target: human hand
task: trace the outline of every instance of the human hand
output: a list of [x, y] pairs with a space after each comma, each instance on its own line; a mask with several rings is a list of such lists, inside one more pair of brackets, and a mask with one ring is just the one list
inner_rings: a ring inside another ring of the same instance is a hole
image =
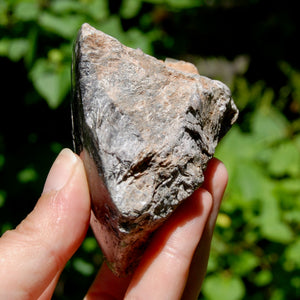
[[197, 299], [206, 272], [212, 236], [223, 195], [227, 184], [228, 176], [227, 171], [223, 163], [214, 158], [209, 163], [205, 175], [205, 181], [201, 188], [194, 192], [157, 231], [154, 235], [135, 273], [129, 278], [119, 278], [115, 276], [105, 264], [103, 264], [85, 299], [85, 300], [106, 299]]
[[[0, 299], [50, 299], [54, 290], [60, 274], [66, 263], [81, 244], [85, 236], [89, 225], [90, 213], [90, 203], [88, 187], [83, 164], [79, 157], [69, 150], [63, 150], [54, 163], [47, 178], [42, 195], [36, 205], [34, 209], [16, 229], [5, 233], [0, 240]], [[148, 247], [136, 272], [130, 277], [121, 279], [114, 276], [104, 263], [86, 296], [86, 300], [97, 299], [130, 299], [134, 298], [151, 299], [196, 299], [200, 289], [206, 270], [212, 234], [220, 204], [227, 182], [227, 173], [223, 164], [216, 159], [212, 159], [207, 169], [204, 186], [194, 193], [155, 234]]]

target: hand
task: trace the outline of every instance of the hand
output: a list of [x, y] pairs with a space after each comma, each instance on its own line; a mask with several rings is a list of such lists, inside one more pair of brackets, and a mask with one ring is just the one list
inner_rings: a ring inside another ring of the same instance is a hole
[[[83, 164], [79, 157], [69, 150], [64, 149], [54, 163], [47, 178], [42, 195], [36, 205], [34, 209], [16, 229], [5, 233], [0, 240], [0, 299], [50, 299], [60, 275], [66, 263], [82, 243], [88, 229], [90, 216], [90, 203], [88, 187]], [[220, 204], [227, 182], [227, 173], [223, 164], [216, 159], [212, 159], [209, 164], [205, 176], [205, 182], [202, 187], [193, 194], [155, 234], [148, 247], [136, 272], [129, 278], [116, 278], [104, 263], [86, 296], [86, 300], [97, 299], [126, 299], [139, 298], [146, 299], [148, 295], [152, 299], [196, 299], [198, 295], [206, 270], [212, 234]]]

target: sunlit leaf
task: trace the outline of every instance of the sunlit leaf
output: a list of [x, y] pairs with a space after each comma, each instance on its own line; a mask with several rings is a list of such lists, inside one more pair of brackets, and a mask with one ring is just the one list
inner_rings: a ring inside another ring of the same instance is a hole
[[39, 3], [37, 2], [29, 2], [24, 1], [17, 3], [14, 10], [14, 17], [21, 21], [33, 21], [37, 19], [39, 12]]
[[61, 14], [65, 14], [73, 12], [79, 12], [84, 9], [84, 7], [81, 2], [70, 0], [53, 0], [55, 1], [51, 1], [51, 10], [56, 13]]
[[270, 172], [272, 175], [279, 176], [289, 175], [294, 176], [300, 174], [300, 151], [292, 141], [288, 141], [280, 144], [277, 148], [273, 150], [273, 154], [271, 157], [269, 167]]
[[252, 120], [252, 124], [253, 134], [264, 143], [269, 143], [277, 141], [287, 136], [287, 129], [288, 123], [284, 116], [275, 110], [270, 108], [266, 109], [262, 109], [256, 110], [253, 116]]
[[93, 237], [89, 237], [85, 239], [82, 245], [82, 246], [84, 250], [84, 251], [89, 253], [94, 251], [95, 250], [99, 247], [97, 242], [95, 238]]
[[86, 5], [87, 12], [94, 20], [99, 21], [103, 21], [108, 17], [109, 17], [108, 0], [87, 0], [83, 2], [87, 2]]
[[219, 213], [217, 218], [216, 225], [221, 227], [226, 228], [230, 227], [230, 226], [232, 222], [231, 218], [226, 214], [222, 213]]
[[[284, 220], [289, 223], [295, 223], [300, 224], [300, 210], [292, 210], [290, 211], [289, 211], [285, 213], [284, 214]], [[297, 201], [299, 201], [300, 203], [300, 196]]]
[[247, 133], [243, 133], [237, 126], [234, 126], [223, 139], [218, 146], [216, 150], [216, 156], [225, 162], [227, 167], [231, 170], [231, 168], [235, 168], [235, 167], [239, 161], [245, 161], [243, 160], [252, 161], [257, 157], [257, 153], [262, 149], [264, 145], [260, 141], [260, 140]]
[[151, 43], [151, 39], [150, 41], [147, 36], [143, 34], [139, 31], [135, 29], [132, 29], [128, 31], [126, 37], [126, 44], [127, 46], [135, 49], [140, 48], [143, 52], [148, 54], [152, 54], [153, 51]]
[[0, 40], [0, 56], [8, 56], [10, 60], [15, 61], [17, 61], [21, 59], [27, 52], [29, 47], [29, 43], [27, 39], [23, 38], [10, 39], [4, 38]]
[[99, 29], [107, 34], [108, 34], [114, 37], [124, 43], [124, 39], [126, 39], [126, 38], [123, 31], [120, 20], [117, 16], [112, 16], [100, 25]]
[[286, 243], [290, 242], [293, 238], [293, 233], [291, 229], [287, 224], [282, 221], [281, 211], [277, 201], [274, 197], [265, 197], [262, 202], [263, 206], [262, 209], [262, 213], [260, 217], [260, 221], [261, 231], [264, 237], [272, 241], [282, 243]]
[[9, 8], [8, 7], [8, 3], [7, 3], [4, 1], [0, 1], [0, 25], [6, 26], [8, 22], [8, 14], [9, 16], [8, 12]]
[[273, 277], [273, 276], [270, 270], [262, 270], [256, 275], [254, 281], [257, 286], [264, 286], [268, 284], [272, 281]]
[[141, 8], [142, 4], [141, 0], [123, 0], [122, 3], [120, 10], [120, 14], [122, 17], [127, 19], [135, 17], [138, 13]]
[[236, 185], [236, 189], [240, 191], [240, 194], [244, 200], [249, 200], [247, 201], [259, 199], [264, 196], [263, 195], [265, 191], [269, 188], [269, 184], [265, 177], [265, 176], [261, 169], [256, 165], [250, 162], [242, 161], [236, 165], [234, 176], [234, 184]]
[[277, 188], [287, 193], [300, 194], [300, 179], [298, 178], [287, 178], [285, 179], [281, 179], [278, 183], [278, 184]]
[[28, 40], [24, 38], [19, 38], [11, 41], [8, 57], [13, 61], [17, 61], [21, 59], [27, 52], [29, 45]]
[[38, 92], [44, 97], [48, 104], [52, 108], [57, 108], [60, 104], [66, 95], [70, 88], [70, 74], [69, 65], [63, 65], [56, 69], [51, 63], [43, 59], [39, 59], [36, 63], [31, 72], [31, 77], [34, 85]]
[[119, 40], [124, 44], [129, 47], [134, 48], [139, 48], [144, 52], [151, 54], [152, 52], [151, 40], [148, 39], [146, 35], [143, 34], [139, 31], [135, 29], [131, 29], [124, 33], [122, 27], [119, 17], [114, 16], [109, 18], [109, 19], [102, 23], [99, 29], [107, 34], [111, 35]]
[[214, 271], [218, 269], [219, 266], [217, 258], [216, 253], [212, 251], [209, 257], [208, 265], [207, 268], [207, 272], [209, 273]]
[[217, 274], [213, 275], [207, 277], [204, 282], [203, 287], [203, 293], [206, 298], [210, 300], [222, 299], [223, 300], [238, 300], [243, 299], [245, 293], [245, 289], [244, 285], [242, 281], [239, 277], [235, 277], [230, 275], [221, 275]]

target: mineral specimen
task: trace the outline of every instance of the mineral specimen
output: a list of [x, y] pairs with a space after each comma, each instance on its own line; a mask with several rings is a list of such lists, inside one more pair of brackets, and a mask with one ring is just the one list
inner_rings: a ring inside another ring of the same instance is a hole
[[213, 155], [218, 142], [230, 128], [237, 118], [238, 111], [232, 99], [228, 87], [221, 83], [196, 74], [196, 68], [188, 63], [172, 61], [164, 62], [145, 54], [141, 50], [128, 48], [114, 38], [99, 31], [87, 24], [83, 24], [79, 32], [74, 51], [73, 74], [74, 93], [72, 105], [73, 135], [76, 152], [82, 157], [86, 169], [92, 201], [92, 212], [91, 225], [108, 263], [117, 276], [127, 275], [134, 269], [150, 235], [180, 204], [200, 186], [204, 179], [203, 173], [209, 160]]

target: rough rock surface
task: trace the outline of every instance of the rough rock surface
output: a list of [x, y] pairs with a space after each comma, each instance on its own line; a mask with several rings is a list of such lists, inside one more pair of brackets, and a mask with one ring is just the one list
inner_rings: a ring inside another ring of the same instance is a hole
[[238, 112], [228, 88], [220, 82], [212, 80], [195, 73], [195, 67], [189, 63], [171, 61], [163, 62], [145, 54], [140, 50], [131, 49], [123, 45], [117, 40], [95, 29], [87, 24], [83, 24], [75, 45], [73, 71], [74, 97], [72, 105], [74, 147], [84, 160], [92, 201], [92, 215], [91, 226], [106, 258], [113, 271], [120, 276], [130, 273], [134, 268], [149, 236], [175, 209], [178, 205], [198, 188], [204, 180], [203, 172], [209, 160], [213, 155], [218, 142], [230, 128], [236, 119]]

